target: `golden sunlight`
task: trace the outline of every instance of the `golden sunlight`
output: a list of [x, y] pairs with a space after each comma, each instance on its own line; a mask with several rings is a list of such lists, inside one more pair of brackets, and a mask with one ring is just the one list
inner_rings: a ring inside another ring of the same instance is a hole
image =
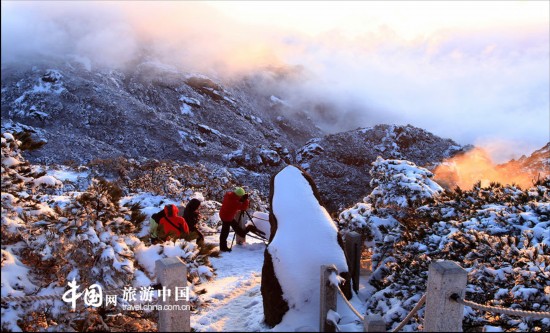
[[480, 148], [475, 148], [467, 153], [457, 156], [446, 161], [436, 168], [434, 179], [441, 184], [450, 187], [458, 186], [463, 189], [471, 189], [473, 185], [479, 181], [482, 187], [486, 187], [492, 182], [497, 182], [501, 184], [516, 184], [523, 188], [527, 188], [533, 185], [534, 176], [524, 172], [523, 170], [519, 170], [516, 166], [500, 166], [495, 164], [490, 157], [488, 152]]

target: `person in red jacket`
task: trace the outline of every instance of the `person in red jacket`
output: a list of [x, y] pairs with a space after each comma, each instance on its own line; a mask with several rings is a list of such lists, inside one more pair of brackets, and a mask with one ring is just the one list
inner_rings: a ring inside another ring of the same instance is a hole
[[171, 204], [164, 206], [164, 216], [160, 219], [157, 234], [161, 240], [176, 239], [182, 238], [184, 235], [189, 234], [189, 228], [184, 218], [178, 216], [178, 209], [176, 205]]
[[228, 192], [224, 195], [221, 208], [219, 212], [220, 219], [222, 220], [222, 230], [220, 236], [220, 251], [227, 252], [231, 251], [227, 246], [227, 238], [230, 231], [230, 227], [233, 228], [234, 232], [244, 238], [248, 232], [253, 231], [254, 226], [247, 226], [246, 229], [241, 228], [235, 218], [235, 217], [238, 212], [247, 210], [249, 206], [249, 202], [248, 195], [242, 187], [235, 187], [234, 191]]

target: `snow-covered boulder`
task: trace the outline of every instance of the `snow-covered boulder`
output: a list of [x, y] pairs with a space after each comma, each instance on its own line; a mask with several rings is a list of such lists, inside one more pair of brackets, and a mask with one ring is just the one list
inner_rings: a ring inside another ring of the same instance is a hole
[[[309, 175], [295, 166], [287, 166], [272, 178], [271, 187], [271, 208], [272, 233], [269, 244], [265, 252], [261, 288], [263, 300], [265, 321], [270, 327], [279, 324], [281, 329], [293, 331], [297, 328], [292, 326], [293, 320], [289, 319], [287, 324], [283, 317], [293, 318], [297, 316], [314, 320], [319, 317], [319, 306], [320, 266], [333, 263], [340, 274], [346, 279], [348, 270], [345, 256], [338, 235], [338, 230], [325, 208], [321, 206], [316, 186]], [[349, 293], [349, 283], [342, 287]]]

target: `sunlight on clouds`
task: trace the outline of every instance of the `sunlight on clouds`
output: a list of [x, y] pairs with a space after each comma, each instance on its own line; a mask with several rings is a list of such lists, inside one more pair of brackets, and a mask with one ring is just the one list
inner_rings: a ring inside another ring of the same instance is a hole
[[482, 187], [487, 187], [492, 182], [497, 182], [501, 184], [515, 184], [525, 189], [533, 185], [534, 177], [513, 166], [503, 167], [497, 166], [490, 156], [487, 150], [480, 148], [476, 148], [468, 152], [445, 161], [434, 171], [434, 179], [441, 184], [445, 184], [450, 185], [455, 184], [463, 189], [471, 189], [474, 184], [479, 181]]
[[[2, 6], [2, 61], [71, 56], [84, 59], [90, 68], [130, 66], [151, 59], [189, 71], [229, 78], [276, 66], [296, 72], [294, 81], [272, 81], [268, 89], [298, 109], [316, 108], [316, 104], [331, 106], [331, 121], [318, 125], [330, 133], [383, 123], [411, 124], [464, 144], [475, 143], [483, 136], [521, 142], [531, 151], [539, 148], [548, 141], [549, 77], [549, 1], [492, 1], [482, 2], [450, 1], [379, 2], [375, 1], [209, 1], [55, 2], [47, 1], [27, 2], [3, 1]], [[507, 153], [526, 153], [517, 147], [490, 152], [498, 160]]]

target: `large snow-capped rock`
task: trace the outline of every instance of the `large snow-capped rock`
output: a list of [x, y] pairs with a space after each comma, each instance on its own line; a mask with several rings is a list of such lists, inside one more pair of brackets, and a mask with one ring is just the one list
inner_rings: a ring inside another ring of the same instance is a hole
[[[272, 226], [270, 242], [265, 252], [265, 258], [262, 273], [262, 290], [265, 320], [268, 325], [283, 325], [284, 330], [295, 330], [295, 327], [286, 327], [283, 318], [288, 311], [292, 312], [291, 316], [303, 316], [319, 318], [319, 306], [320, 266], [330, 264], [334, 264], [341, 275], [347, 277], [348, 268], [336, 227], [325, 208], [321, 206], [316, 186], [310, 176], [296, 166], [287, 166], [273, 177], [271, 187], [271, 209], [270, 219]], [[345, 288], [349, 291], [349, 283]]]
[[[70, 160], [80, 163], [95, 159], [123, 156], [190, 161], [207, 160], [261, 171], [263, 165], [280, 167], [283, 162], [289, 160], [289, 151], [294, 150], [313, 136], [322, 134], [312, 121], [302, 117], [298, 126], [288, 127], [288, 123], [298, 123], [271, 106], [270, 95], [252, 95], [250, 86], [240, 81], [233, 82], [212, 76], [185, 72], [158, 62], [147, 60], [137, 63], [130, 69], [85, 68], [77, 62], [52, 60], [30, 66], [19, 64], [2, 64], [2, 113], [3, 127], [10, 123], [30, 126], [50, 144], [29, 156], [32, 162], [59, 162]], [[52, 156], [57, 156], [57, 161], [51, 161]]]

